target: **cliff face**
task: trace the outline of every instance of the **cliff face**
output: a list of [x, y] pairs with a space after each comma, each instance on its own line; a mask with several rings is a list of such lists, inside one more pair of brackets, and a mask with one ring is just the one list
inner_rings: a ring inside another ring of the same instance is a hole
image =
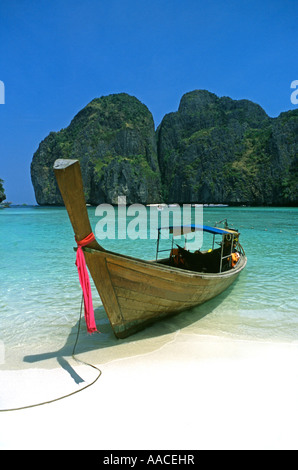
[[63, 204], [52, 170], [54, 162], [57, 158], [79, 159], [81, 163], [85, 193], [87, 203], [96, 205], [102, 202], [116, 204], [119, 196], [126, 196], [128, 203], [147, 203], [159, 201], [161, 197], [161, 185], [157, 154], [153, 117], [145, 105], [135, 98], [123, 93], [95, 99], [76, 115], [69, 127], [57, 133], [51, 133], [40, 145], [33, 158], [31, 169], [32, 180], [36, 195], [37, 203], [51, 205]]
[[152, 203], [161, 201], [183, 203], [214, 203], [268, 205], [298, 205], [298, 110], [283, 113], [277, 118], [270, 118], [260, 106], [248, 100], [235, 101], [227, 97], [220, 98], [208, 91], [197, 90], [183, 95], [177, 112], [166, 115], [155, 133], [153, 118], [148, 108], [135, 98], [126, 94], [111, 95], [94, 100], [75, 116], [69, 127], [57, 133], [51, 133], [40, 145], [33, 158], [31, 171], [37, 202], [42, 205], [63, 204], [52, 170], [54, 161], [58, 158], [80, 159], [86, 198], [88, 203], [96, 205], [105, 202], [115, 204], [119, 195], [127, 196], [127, 203]]
[[271, 119], [260, 106], [246, 100], [235, 101], [229, 98], [220, 98], [207, 91], [194, 91], [183, 96], [177, 112], [166, 115], [158, 129], [158, 149], [160, 168], [165, 190], [165, 199], [170, 202], [191, 202], [268, 205], [276, 204], [285, 205], [297, 203], [298, 183], [297, 167], [298, 147], [298, 111], [283, 113], [279, 118]]
[[4, 192], [3, 184], [3, 180], [0, 179], [0, 203], [6, 199], [5, 190]]

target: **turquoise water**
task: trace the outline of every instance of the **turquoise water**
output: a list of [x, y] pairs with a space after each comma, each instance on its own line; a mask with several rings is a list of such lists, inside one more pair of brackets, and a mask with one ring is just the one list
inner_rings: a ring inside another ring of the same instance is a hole
[[[102, 334], [89, 337], [83, 325], [81, 350], [97, 350], [115, 347], [125, 355], [125, 344], [130, 346], [149, 338], [151, 347], [159, 343], [160, 337], [182, 329], [200, 335], [215, 335], [250, 340], [292, 342], [298, 341], [297, 254], [298, 226], [298, 208], [209, 208], [204, 210], [204, 223], [210, 225], [226, 217], [228, 221], [241, 231], [241, 241], [248, 258], [248, 266], [234, 286], [222, 295], [195, 309], [160, 323], [122, 342], [114, 338], [97, 293], [92, 285], [97, 324]], [[0, 254], [1, 258], [0, 312], [1, 324], [0, 343], [5, 351], [5, 359], [0, 357], [0, 368], [26, 367], [27, 363], [35, 361], [39, 366], [38, 357], [45, 359], [59, 351], [65, 355], [70, 353], [76, 337], [81, 300], [81, 293], [75, 265], [74, 237], [65, 208], [34, 208], [7, 208], [0, 211]], [[146, 259], [153, 259], [155, 255], [156, 240], [105, 240], [102, 244], [108, 249]], [[99, 220], [95, 215], [95, 208], [88, 208], [93, 230]]]

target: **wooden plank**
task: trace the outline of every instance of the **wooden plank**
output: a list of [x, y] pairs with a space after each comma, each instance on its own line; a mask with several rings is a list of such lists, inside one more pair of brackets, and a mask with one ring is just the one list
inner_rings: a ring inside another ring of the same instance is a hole
[[[175, 278], [171, 279], [173, 280], [165, 279], [161, 276], [156, 276], [150, 272], [144, 273], [140, 273], [130, 267], [126, 268], [122, 266], [111, 263], [108, 260], [108, 268], [112, 278], [115, 276], [119, 277], [136, 282], [141, 282], [144, 284], [150, 284], [150, 286], [175, 292], [179, 293], [183, 293], [187, 295], [192, 295], [199, 288], [210, 285], [211, 281], [203, 280], [201, 285], [201, 279], [199, 279], [197, 283], [192, 285], [188, 284], [181, 285]], [[215, 279], [215, 283], [219, 281]]]
[[106, 252], [109, 263], [112, 263], [125, 268], [137, 271], [137, 272], [146, 274], [150, 272], [153, 276], [158, 277], [172, 281], [178, 279], [180, 284], [196, 285], [200, 279], [204, 282], [210, 281], [213, 282], [216, 278], [221, 279], [232, 277], [238, 272], [240, 272], [246, 264], [246, 258], [242, 257], [236, 268], [222, 273], [200, 273], [174, 268], [151, 261], [142, 260], [135, 258], [111, 252]]
[[198, 293], [198, 289], [191, 293], [177, 292], [168, 286], [167, 290], [164, 286], [160, 287], [156, 286], [152, 286], [149, 282], [145, 282], [127, 279], [122, 276], [113, 275], [112, 279], [115, 287], [121, 287], [126, 289], [130, 291], [138, 292], [141, 299], [143, 293], [150, 296], [181, 302], [191, 302], [197, 298]]
[[[140, 317], [138, 318], [143, 318], [141, 313], [146, 314], [150, 312], [154, 313], [155, 312], [159, 313], [164, 312], [173, 312], [180, 308], [181, 309], [186, 308], [184, 303], [178, 303], [180, 304], [174, 303], [171, 305], [169, 302], [168, 306], [153, 304], [145, 304], [141, 301], [137, 301], [123, 297], [119, 297], [118, 300], [121, 307], [122, 311], [133, 310], [140, 312]], [[189, 309], [192, 306], [188, 304]]]
[[120, 322], [123, 321], [123, 317], [111, 280], [107, 266], [105, 256], [97, 257], [89, 253], [85, 253], [85, 257], [87, 265], [96, 287], [100, 296], [106, 312], [110, 321], [112, 325], [116, 322]]
[[[145, 294], [143, 291], [142, 296], [143, 302], [156, 305], [167, 307], [170, 305], [175, 305], [178, 307], [182, 305], [188, 304], [192, 305], [192, 302], [188, 301], [175, 301], [167, 299], [163, 297], [158, 297], [155, 295]], [[114, 286], [115, 294], [116, 292], [117, 297], [122, 297], [133, 300], [140, 301], [140, 294], [138, 291], [130, 290], [126, 289], [122, 287], [118, 287]]]
[[182, 307], [179, 309], [158, 310], [154, 311], [143, 311], [145, 312], [135, 309], [133, 309], [129, 306], [122, 305], [122, 310], [124, 313], [125, 320], [130, 322], [136, 320], [144, 322], [150, 320], [148, 319], [152, 319], [164, 317], [187, 310], [187, 309]]
[[[164, 319], [175, 315], [185, 311], [191, 308], [190, 306], [188, 309], [183, 308], [172, 312], [152, 312], [144, 313], [141, 320], [139, 317], [137, 311], [133, 311], [132, 310], [130, 319], [124, 321], [123, 323], [114, 325], [114, 328], [120, 327], [121, 329], [130, 327], [133, 324], [138, 324], [139, 328], [137, 329], [143, 328], [143, 323], [147, 324], [152, 323], [159, 319]], [[134, 316], [135, 313], [135, 318]]]
[[137, 260], [128, 260], [122, 257], [109, 256], [108, 259], [109, 264], [116, 266], [119, 266], [119, 268], [129, 269], [141, 274], [149, 274], [154, 277], [159, 278], [163, 280], [167, 280], [171, 282], [179, 282], [183, 288], [184, 284], [192, 286], [192, 285], [196, 285], [200, 282], [205, 283], [211, 282], [219, 275], [208, 275], [200, 274], [189, 271], [185, 271], [181, 269], [173, 268], [164, 265], [156, 264], [149, 262], [141, 262]]

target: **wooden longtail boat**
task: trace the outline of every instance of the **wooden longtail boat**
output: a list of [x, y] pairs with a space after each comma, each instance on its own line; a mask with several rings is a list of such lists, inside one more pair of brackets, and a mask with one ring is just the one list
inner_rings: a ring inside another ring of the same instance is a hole
[[[198, 230], [204, 230], [222, 237], [220, 248], [202, 252], [192, 253], [179, 247], [171, 250], [170, 256], [165, 259], [150, 261], [135, 258], [107, 251], [94, 240], [87, 246], [83, 250], [87, 266], [92, 277], [116, 337], [123, 338], [128, 336], [145, 327], [155, 321], [201, 304], [218, 295], [228, 288], [237, 278], [246, 265], [247, 260], [239, 241], [239, 232], [234, 230], [199, 226], [188, 226], [189, 231]], [[59, 188], [67, 210], [77, 241], [84, 240], [92, 231], [85, 201], [80, 165], [77, 160], [56, 160], [54, 169]], [[176, 227], [169, 228], [174, 234]]]

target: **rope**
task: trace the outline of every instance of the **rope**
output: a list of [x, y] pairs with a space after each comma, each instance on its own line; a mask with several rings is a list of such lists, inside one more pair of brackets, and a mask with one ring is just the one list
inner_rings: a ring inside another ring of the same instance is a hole
[[67, 398], [77, 394], [81, 392], [94, 385], [98, 380], [102, 374], [101, 370], [95, 366], [89, 363], [83, 361], [75, 357], [75, 353], [80, 333], [81, 322], [83, 307], [83, 297], [82, 297], [80, 313], [78, 329], [76, 339], [72, 353], [72, 357], [75, 361], [88, 366], [96, 370], [98, 374], [95, 380], [91, 383], [80, 389], [63, 396], [47, 401], [39, 403], [21, 407], [8, 409], [0, 409], [0, 413], [4, 412], [8, 412], [17, 411], [33, 408], [53, 403]]
[[92, 299], [92, 295], [90, 281], [88, 272], [86, 264], [86, 260], [83, 251], [83, 247], [87, 246], [93, 241], [95, 241], [95, 237], [93, 233], [91, 233], [84, 239], [80, 241], [76, 240], [78, 246], [76, 260], [76, 266], [77, 266], [80, 284], [83, 292], [85, 317], [87, 328], [88, 333], [93, 333], [97, 332], [97, 329], [95, 321], [93, 304]]

